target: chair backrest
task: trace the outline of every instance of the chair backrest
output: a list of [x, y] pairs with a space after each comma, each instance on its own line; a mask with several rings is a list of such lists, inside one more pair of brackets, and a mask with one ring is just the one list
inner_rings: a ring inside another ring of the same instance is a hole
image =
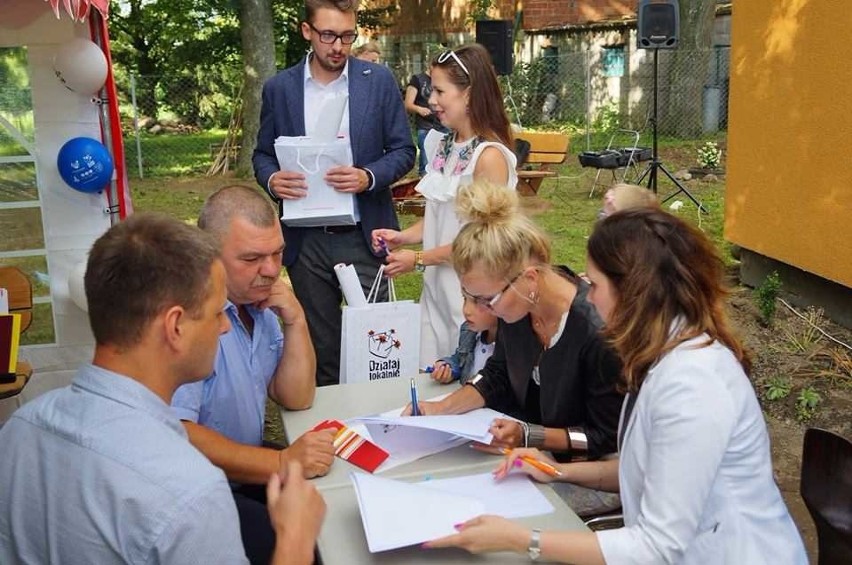
[[810, 428], [805, 433], [803, 450], [800, 492], [805, 503], [815, 522], [818, 536], [818, 565], [849, 564], [852, 553], [852, 442], [841, 436], [822, 429]]
[[514, 152], [517, 159], [517, 168], [524, 166], [528, 161], [531, 149], [531, 145], [529, 141], [520, 138], [516, 138]]
[[530, 145], [530, 150], [527, 159], [528, 163], [548, 164], [552, 165], [564, 163], [569, 148], [570, 138], [568, 135], [557, 132], [529, 132], [525, 131], [515, 133], [516, 139], [521, 139], [527, 141]]
[[32, 286], [30, 281], [26, 275], [16, 267], [4, 266], [0, 268], [0, 288], [6, 288], [9, 296], [9, 312], [21, 314], [21, 334], [30, 326], [32, 319], [33, 300], [32, 295]]

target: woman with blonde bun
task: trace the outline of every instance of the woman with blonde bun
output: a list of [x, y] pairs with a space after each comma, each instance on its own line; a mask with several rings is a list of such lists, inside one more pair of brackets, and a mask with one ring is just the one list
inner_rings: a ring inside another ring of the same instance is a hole
[[452, 259], [465, 301], [499, 317], [495, 349], [482, 370], [451, 395], [440, 401], [417, 403], [422, 414], [460, 414], [486, 405], [519, 419], [496, 419], [489, 430], [495, 436], [492, 445], [505, 448], [536, 447], [552, 451], [559, 461], [597, 458], [616, 451], [616, 430], [623, 396], [615, 389], [621, 366], [599, 334], [600, 320], [586, 299], [590, 287], [565, 267], [552, 267], [550, 242], [542, 230], [520, 211], [517, 193], [489, 183], [478, 182], [458, 192], [457, 201], [458, 214], [467, 222], [452, 244]]

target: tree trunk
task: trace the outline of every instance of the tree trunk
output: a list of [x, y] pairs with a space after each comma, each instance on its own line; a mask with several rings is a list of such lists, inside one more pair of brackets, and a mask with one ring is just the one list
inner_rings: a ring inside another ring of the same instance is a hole
[[241, 0], [240, 13], [241, 40], [243, 57], [244, 81], [242, 104], [242, 129], [241, 144], [237, 164], [237, 175], [242, 176], [252, 176], [253, 172], [251, 156], [256, 144], [260, 116], [262, 88], [264, 81], [275, 73], [275, 48], [271, 0]]
[[[665, 67], [662, 64], [665, 59], [661, 57], [661, 92], [666, 76], [668, 84], [667, 96], [661, 96], [659, 129], [661, 133], [683, 138], [698, 137], [702, 132], [703, 88], [707, 80], [712, 53], [712, 36], [715, 17], [716, 0], [680, 0], [679, 6], [680, 24], [680, 32], [678, 48], [672, 51]], [[664, 67], [668, 72], [662, 72]]]

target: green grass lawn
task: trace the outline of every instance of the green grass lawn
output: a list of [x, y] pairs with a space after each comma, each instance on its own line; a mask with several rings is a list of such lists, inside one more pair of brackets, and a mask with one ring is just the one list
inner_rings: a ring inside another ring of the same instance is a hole
[[[584, 270], [586, 241], [594, 227], [605, 187], [598, 188], [592, 198], [588, 197], [596, 169], [580, 168], [576, 156], [572, 154], [560, 168], [558, 178], [545, 180], [537, 197], [522, 197], [522, 206], [552, 238], [554, 263], [567, 265], [576, 270]], [[195, 223], [201, 205], [208, 194], [222, 186], [235, 183], [255, 185], [254, 179], [182, 177], [178, 178], [157, 177], [130, 181], [135, 210], [163, 211], [185, 221]], [[683, 206], [675, 213], [698, 226], [719, 246], [724, 257], [729, 260], [728, 245], [723, 239], [724, 183], [692, 180], [684, 184], [708, 208], [709, 214], [700, 214], [695, 206], [681, 194], [673, 200], [682, 200]], [[661, 143], [660, 156], [669, 170], [674, 172], [694, 165], [695, 150], [703, 141], [676, 142], [665, 141]], [[405, 299], [418, 299], [422, 280], [419, 274], [411, 273], [398, 278], [396, 282], [398, 297]], [[662, 198], [676, 190], [665, 177], [659, 174], [658, 189]], [[401, 224], [406, 227], [417, 220], [414, 215], [400, 215]], [[605, 170], [601, 176], [603, 181], [612, 180], [609, 172]]]

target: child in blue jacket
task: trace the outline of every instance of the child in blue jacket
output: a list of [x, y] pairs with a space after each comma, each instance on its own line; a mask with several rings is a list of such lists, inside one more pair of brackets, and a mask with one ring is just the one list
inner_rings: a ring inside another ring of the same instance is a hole
[[440, 359], [434, 363], [431, 374], [433, 379], [443, 384], [451, 383], [457, 380], [463, 384], [479, 372], [493, 352], [498, 324], [498, 319], [491, 311], [483, 307], [475, 305], [471, 300], [465, 299], [463, 309], [464, 316], [466, 321], [461, 325], [458, 346], [454, 354]]

